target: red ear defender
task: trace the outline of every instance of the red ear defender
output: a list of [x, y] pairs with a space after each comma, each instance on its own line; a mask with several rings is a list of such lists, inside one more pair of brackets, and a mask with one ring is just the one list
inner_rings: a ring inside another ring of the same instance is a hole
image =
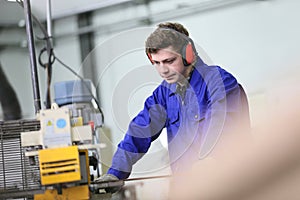
[[150, 53], [147, 53], [147, 56], [153, 66], [154, 63], [152, 59], [152, 57]]
[[185, 59], [188, 64], [191, 64], [194, 60], [194, 55], [193, 48], [191, 43], [189, 43], [186, 47], [186, 54]]
[[195, 55], [193, 54], [195, 54], [193, 44], [190, 40], [183, 48], [182, 50], [182, 54], [183, 64], [186, 66], [188, 66], [193, 63], [194, 59], [195, 59]]

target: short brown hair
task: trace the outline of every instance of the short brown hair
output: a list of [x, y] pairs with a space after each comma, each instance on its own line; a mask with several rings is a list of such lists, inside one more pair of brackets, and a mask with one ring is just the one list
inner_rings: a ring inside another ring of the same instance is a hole
[[178, 23], [175, 23], [167, 22], [165, 23], [161, 23], [157, 25], [157, 29], [152, 33], [150, 35], [147, 39], [145, 43], [146, 48], [145, 49], [145, 50], [147, 54], [151, 53], [155, 53], [160, 49], [169, 48], [167, 47], [172, 46], [174, 50], [178, 53], [181, 53], [181, 50], [183, 47], [188, 41], [189, 34], [186, 28], [182, 25]]

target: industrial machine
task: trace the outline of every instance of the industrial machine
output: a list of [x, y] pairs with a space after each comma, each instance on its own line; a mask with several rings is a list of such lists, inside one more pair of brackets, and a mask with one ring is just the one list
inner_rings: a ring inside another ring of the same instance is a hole
[[56, 103], [54, 103], [50, 109], [41, 110], [37, 115], [37, 119], [26, 121], [18, 121], [2, 122], [0, 136], [1, 140], [0, 179], [0, 199], [7, 197], [23, 197], [35, 190], [34, 200], [57, 199], [90, 199], [90, 193], [89, 186], [94, 175], [99, 176], [100, 167], [98, 159], [99, 153], [101, 146], [97, 140], [96, 129], [102, 126], [102, 113], [92, 105], [92, 101], [93, 95], [90, 93], [92, 89], [92, 82], [88, 80], [71, 81], [62, 82], [55, 84]]
[[25, 154], [33, 164], [37, 155], [39, 161], [40, 181], [42, 186], [47, 190], [42, 194], [35, 194], [34, 200], [51, 199], [56, 199], [60, 196], [60, 199], [89, 199], [90, 195], [89, 186], [91, 178], [90, 173], [90, 158], [96, 161], [92, 167], [99, 172], [99, 166], [97, 157], [100, 146], [95, 140], [97, 127], [101, 127], [102, 123], [102, 117], [100, 112], [91, 103], [93, 96], [90, 92], [92, 89], [92, 85], [91, 81], [85, 80], [72, 81], [62, 82], [55, 84], [55, 104], [52, 105], [51, 109], [41, 110], [37, 117], [40, 122], [40, 130], [21, 132], [21, 144], [25, 150]]
[[[136, 200], [134, 185], [122, 188], [120, 192], [112, 198], [112, 194], [106, 193], [105, 188], [125, 185], [123, 180], [97, 183], [93, 182], [94, 177], [100, 176], [102, 172], [99, 158], [101, 149], [105, 146], [99, 142], [97, 131], [103, 124], [103, 119], [102, 112], [97, 109], [91, 102], [94, 97], [91, 93], [93, 86], [90, 80], [77, 80], [56, 83], [54, 86], [55, 92], [55, 100], [50, 109], [41, 109], [34, 120], [20, 120], [4, 121], [0, 123], [0, 200], [23, 199], [46, 200], [88, 200], [97, 199], [108, 200], [112, 199], [123, 200], [129, 199]], [[125, 195], [126, 190], [127, 198]]]

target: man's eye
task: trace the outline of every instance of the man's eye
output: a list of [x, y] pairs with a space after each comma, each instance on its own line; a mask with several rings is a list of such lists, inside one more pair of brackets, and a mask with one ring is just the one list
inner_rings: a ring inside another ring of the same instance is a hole
[[168, 60], [167, 59], [166, 63], [170, 64], [174, 62], [176, 59], [175, 57], [174, 59]]

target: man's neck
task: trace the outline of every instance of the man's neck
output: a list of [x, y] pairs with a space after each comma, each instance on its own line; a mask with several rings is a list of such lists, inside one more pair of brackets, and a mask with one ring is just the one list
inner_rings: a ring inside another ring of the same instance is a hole
[[187, 69], [183, 79], [177, 82], [178, 85], [183, 86], [187, 85], [187, 84], [189, 81], [191, 76], [194, 69], [194, 67], [195, 66], [191, 65], [187, 67], [189, 68]]

